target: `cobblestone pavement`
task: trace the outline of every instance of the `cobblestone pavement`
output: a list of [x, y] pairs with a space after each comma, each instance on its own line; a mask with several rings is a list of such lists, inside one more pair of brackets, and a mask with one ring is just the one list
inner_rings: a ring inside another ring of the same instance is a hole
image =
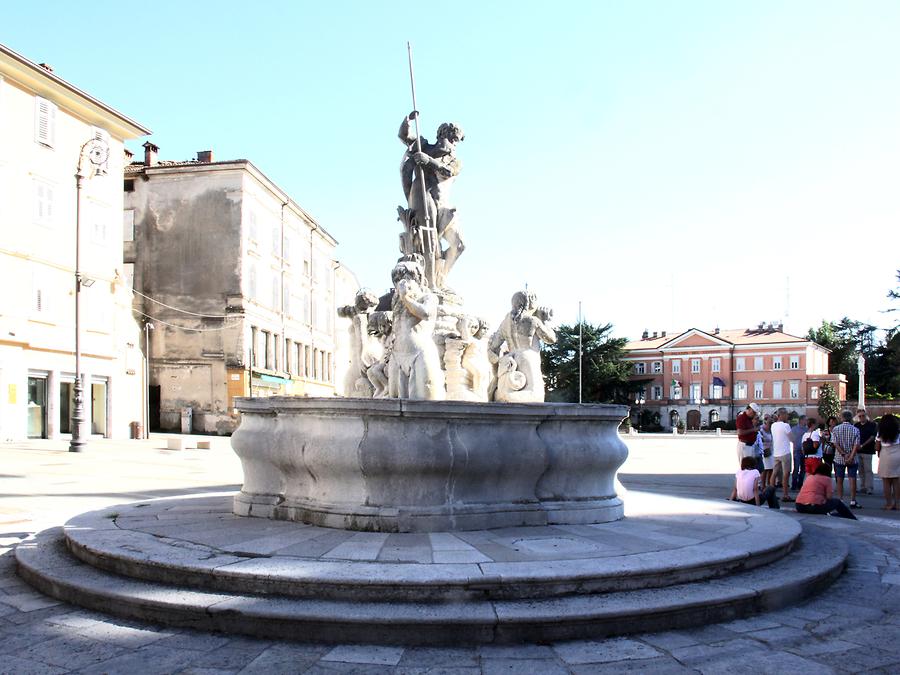
[[[833, 672], [896, 673], [900, 671], [900, 525], [896, 512], [880, 512], [880, 485], [875, 496], [864, 497], [859, 522], [792, 514], [796, 518], [812, 518], [832, 536], [847, 538], [851, 549], [850, 564], [844, 575], [825, 593], [795, 607], [724, 624], [604, 640], [504, 646], [409, 648], [362, 645], [313, 645], [217, 635], [118, 620], [61, 603], [33, 591], [15, 575], [12, 549], [30, 533], [62, 523], [78, 513], [118, 503], [183, 493], [237, 490], [241, 479], [240, 468], [225, 439], [214, 439], [212, 450], [165, 451], [162, 434], [147, 441], [92, 441], [85, 454], [69, 454], [63, 442], [36, 441], [0, 445], [0, 673], [192, 673], [209, 675], [231, 673], [495, 673], [698, 672], [702, 673]], [[730, 489], [734, 439], [643, 438], [629, 441], [631, 456], [623, 469], [622, 482], [628, 488], [687, 496], [721, 499]]]

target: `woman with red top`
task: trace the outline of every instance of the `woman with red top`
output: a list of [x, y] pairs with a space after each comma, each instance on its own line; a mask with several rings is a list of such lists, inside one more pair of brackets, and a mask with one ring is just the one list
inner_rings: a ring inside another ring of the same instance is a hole
[[823, 462], [816, 468], [814, 473], [807, 476], [796, 499], [795, 506], [797, 512], [811, 514], [828, 514], [844, 518], [857, 520], [857, 518], [841, 500], [832, 497], [833, 491], [833, 486], [831, 478], [831, 466]]

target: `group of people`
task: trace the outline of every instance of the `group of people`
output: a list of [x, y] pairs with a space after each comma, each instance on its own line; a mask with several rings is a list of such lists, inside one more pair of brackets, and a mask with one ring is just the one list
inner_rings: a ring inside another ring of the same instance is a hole
[[[801, 416], [794, 428], [788, 423], [788, 411], [783, 408], [762, 417], [757, 403], [751, 403], [737, 417], [739, 469], [730, 499], [758, 505], [766, 502], [770, 508], [779, 508], [781, 502], [794, 502], [796, 510], [803, 513], [826, 513], [845, 518], [856, 519], [851, 509], [862, 508], [857, 499], [858, 478], [860, 494], [873, 494], [873, 455], [879, 456], [877, 475], [882, 479], [885, 503], [883, 510], [900, 509], [900, 419], [892, 414], [883, 415], [877, 423], [869, 419], [864, 409], [857, 410], [856, 416], [849, 410], [820, 424], [814, 419]], [[843, 502], [845, 476], [850, 486], [850, 507]], [[791, 496], [791, 490], [798, 491], [796, 499]], [[780, 502], [777, 496], [779, 486], [782, 492]]]

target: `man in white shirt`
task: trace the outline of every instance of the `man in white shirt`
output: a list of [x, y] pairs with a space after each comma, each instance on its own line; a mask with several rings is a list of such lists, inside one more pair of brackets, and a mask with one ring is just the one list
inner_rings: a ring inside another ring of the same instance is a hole
[[770, 485], [775, 486], [775, 477], [781, 475], [783, 492], [782, 501], [789, 502], [794, 502], [790, 495], [790, 478], [792, 463], [792, 453], [793, 447], [791, 437], [791, 427], [787, 421], [788, 417], [786, 409], [780, 408], [777, 412], [777, 421], [771, 425], [772, 445], [774, 460], [774, 468], [771, 478]]

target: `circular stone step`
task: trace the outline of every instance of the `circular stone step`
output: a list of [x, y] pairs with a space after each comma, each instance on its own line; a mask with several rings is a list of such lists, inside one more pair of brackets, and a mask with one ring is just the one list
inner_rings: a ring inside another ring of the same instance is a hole
[[77, 558], [95, 568], [137, 579], [219, 592], [327, 600], [426, 602], [478, 600], [531, 600], [657, 588], [732, 575], [776, 562], [795, 547], [802, 530], [797, 521], [773, 511], [722, 501], [700, 501], [629, 492], [625, 520], [604, 524], [518, 527], [466, 532], [396, 533], [353, 532], [287, 522], [242, 518], [231, 513], [231, 495], [212, 495], [190, 498], [164, 499], [118, 506], [78, 516], [65, 526], [65, 544]]
[[761, 569], [744, 571], [723, 578], [656, 588], [531, 600], [473, 600], [454, 602], [389, 601], [383, 602], [291, 598], [205, 591], [123, 577], [96, 569], [74, 558], [65, 547], [60, 529], [41, 532], [18, 546], [15, 552], [19, 575], [42, 592], [74, 604], [129, 619], [147, 620], [168, 625], [264, 637], [319, 642], [357, 642], [412, 645], [494, 643], [599, 638], [645, 631], [662, 631], [736, 619], [758, 612], [793, 606], [806, 596], [824, 589], [845, 567], [847, 555], [846, 541], [830, 537], [824, 530], [803, 537], [787, 556]]

